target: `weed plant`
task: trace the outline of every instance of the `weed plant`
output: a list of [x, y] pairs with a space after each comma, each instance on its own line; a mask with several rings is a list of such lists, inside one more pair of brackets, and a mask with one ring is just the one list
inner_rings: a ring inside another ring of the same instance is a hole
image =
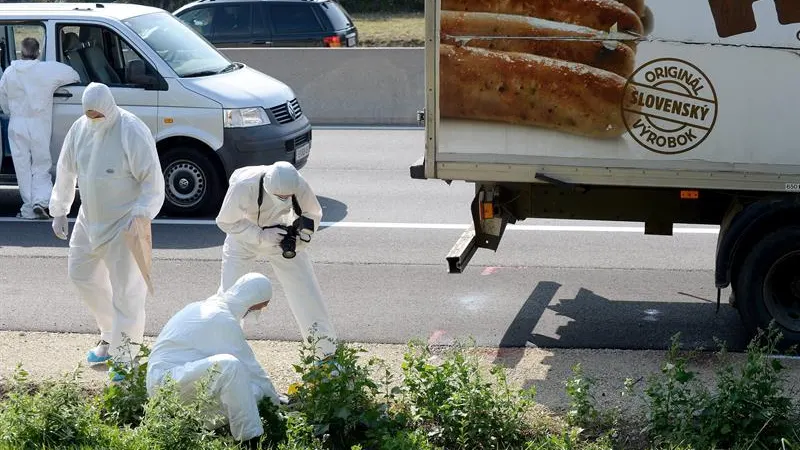
[[[317, 341], [314, 337], [301, 344], [299, 362], [294, 368], [302, 382], [287, 405], [276, 405], [264, 398], [257, 405], [265, 431], [260, 444], [263, 450], [444, 450], [457, 449], [560, 450], [564, 449], [603, 450], [631, 448], [616, 432], [618, 415], [597, 405], [593, 379], [577, 364], [565, 387], [572, 404], [563, 419], [534, 412], [535, 388], [515, 389], [508, 383], [504, 369], [496, 365], [486, 372], [464, 344], [438, 354], [419, 341], [410, 343], [398, 375], [393, 373], [378, 359], [361, 360], [364, 349], [340, 342], [331, 361], [318, 359], [314, 351]], [[87, 395], [79, 380], [79, 370], [56, 380], [33, 384], [20, 366], [0, 402], [0, 450], [78, 449], [83, 450], [217, 450], [238, 448], [212, 399], [205, 393], [216, 372], [212, 370], [196, 387], [196, 394], [188, 403], [169, 379], [148, 399], [145, 384], [147, 348], [142, 346], [139, 362], [130, 368], [114, 367], [127, 375], [122, 383], [108, 385], [99, 395]], [[752, 341], [740, 368], [726, 362], [716, 373], [716, 389], [703, 388], [689, 365], [690, 358], [679, 354], [679, 335], [675, 336], [660, 374], [649, 378], [641, 394], [648, 408], [645, 434], [650, 441], [635, 449], [767, 449], [800, 450], [798, 409], [784, 390], [784, 367], [773, 357], [780, 335], [772, 328]]]
[[[773, 359], [782, 335], [773, 323], [766, 332], [760, 331], [747, 347], [746, 359], [739, 369], [727, 361], [716, 373], [716, 387], [713, 391], [696, 382], [696, 373], [688, 369], [688, 358], [679, 356], [679, 335], [675, 335], [660, 376], [652, 377], [645, 391], [649, 404], [649, 423], [646, 429], [657, 443], [680, 443], [697, 448], [732, 448], [773, 449], [782, 448], [789, 438], [796, 441], [799, 419], [797, 407], [785, 391], [784, 367], [778, 359]], [[727, 355], [724, 347], [718, 352], [723, 361]]]

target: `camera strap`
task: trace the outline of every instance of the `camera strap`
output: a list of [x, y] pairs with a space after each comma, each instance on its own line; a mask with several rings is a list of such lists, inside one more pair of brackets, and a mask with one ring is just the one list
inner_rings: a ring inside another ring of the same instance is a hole
[[[262, 174], [260, 180], [258, 191], [257, 207], [257, 226], [261, 227], [260, 226], [260, 212], [263, 201], [264, 188], [264, 184], [265, 174]], [[296, 198], [294, 194], [291, 197], [294, 211], [298, 217], [302, 215], [302, 211]]]

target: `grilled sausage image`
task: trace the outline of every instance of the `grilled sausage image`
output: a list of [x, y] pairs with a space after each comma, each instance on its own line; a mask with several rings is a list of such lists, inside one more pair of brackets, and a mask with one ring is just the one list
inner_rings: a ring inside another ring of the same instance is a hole
[[562, 22], [591, 28], [601, 31], [609, 31], [616, 26], [617, 31], [634, 33], [640, 36], [643, 32], [644, 27], [639, 14], [629, 7], [616, 0], [441, 0], [441, 10], [469, 12], [486, 12], [502, 14], [513, 14], [539, 18], [556, 22]]
[[[528, 53], [584, 64], [600, 69], [606, 70], [627, 78], [634, 70], [635, 54], [633, 49], [621, 41], [612, 41], [609, 35], [589, 28], [522, 16], [490, 13], [480, 13], [441, 11], [441, 43], [484, 48], [492, 50]], [[463, 39], [459, 36], [470, 36]]]
[[515, 52], [502, 52], [473, 47], [462, 47], [446, 44], [440, 44], [440, 101], [442, 118], [472, 119], [542, 127], [582, 136], [598, 138], [616, 138], [626, 132], [622, 117], [621, 107], [626, 79], [613, 73], [582, 64], [535, 55]]

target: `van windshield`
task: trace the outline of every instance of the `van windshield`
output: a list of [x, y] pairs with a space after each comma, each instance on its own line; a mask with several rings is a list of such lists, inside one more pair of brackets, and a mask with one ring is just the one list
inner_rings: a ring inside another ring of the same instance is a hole
[[165, 12], [156, 12], [124, 20], [125, 24], [144, 40], [181, 78], [216, 74], [237, 68], [203, 37], [170, 14]]

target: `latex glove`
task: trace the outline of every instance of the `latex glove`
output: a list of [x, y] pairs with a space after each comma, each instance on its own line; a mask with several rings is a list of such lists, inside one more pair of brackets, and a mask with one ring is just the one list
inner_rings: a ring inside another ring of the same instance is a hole
[[69, 229], [68, 220], [66, 216], [59, 216], [54, 218], [52, 224], [52, 228], [57, 238], [64, 240], [67, 240]]
[[136, 222], [139, 221], [149, 222], [150, 221], [149, 217], [136, 215], [138, 216], [132, 216], [128, 225], [127, 230], [129, 231], [133, 229]]
[[286, 234], [286, 231], [282, 229], [275, 227], [277, 228], [269, 228], [263, 229], [260, 233], [260, 242], [262, 243], [279, 244], [283, 239]]

